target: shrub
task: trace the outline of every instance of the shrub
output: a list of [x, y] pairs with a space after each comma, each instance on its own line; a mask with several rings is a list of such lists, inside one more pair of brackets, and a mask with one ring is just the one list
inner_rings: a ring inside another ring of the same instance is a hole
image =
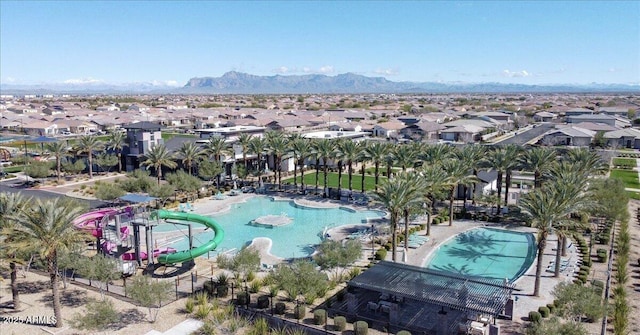
[[236, 298], [237, 305], [241, 306], [244, 305], [249, 305], [250, 301], [250, 297], [249, 293], [245, 292], [239, 292], [237, 295], [237, 300]]
[[334, 324], [336, 327], [338, 331], [344, 331], [346, 328], [346, 318], [343, 316], [336, 316], [334, 319]]
[[356, 335], [367, 335], [368, 333], [368, 323], [364, 321], [358, 321], [354, 323], [354, 331]]
[[531, 311], [528, 316], [530, 321], [533, 322], [539, 323], [541, 321], [542, 317], [542, 316], [539, 312], [535, 311]]
[[538, 311], [543, 318], [545, 318], [549, 317], [550, 313], [550, 312], [549, 308], [545, 306], [540, 306], [542, 307], [539, 307]]
[[378, 260], [382, 260], [386, 259], [387, 253], [387, 249], [385, 248], [387, 247], [378, 249], [375, 255], [375, 259]]
[[189, 314], [193, 313], [195, 304], [193, 298], [189, 298], [186, 300], [185, 307], [185, 312]]
[[294, 318], [299, 320], [303, 319], [306, 314], [306, 307], [303, 305], [298, 305], [294, 307], [293, 315], [294, 313]]
[[314, 324], [318, 325], [322, 325], [325, 324], [326, 320], [326, 311], [323, 309], [319, 309], [314, 311]]
[[261, 295], [263, 296], [259, 296], [257, 300], [257, 308], [261, 309], [268, 308], [269, 306], [269, 296], [265, 295]]
[[555, 312], [556, 306], [554, 304], [550, 303], [551, 304], [547, 304], [546, 306], [549, 310], [550, 314], [553, 314]]
[[214, 294], [215, 284], [212, 280], [210, 281], [208, 281], [204, 282], [203, 289], [208, 294], [211, 296], [215, 295]]
[[285, 303], [281, 302], [276, 302], [274, 310], [275, 314], [280, 315], [284, 314], [286, 310], [286, 306]]
[[402, 330], [398, 332], [397, 331], [396, 335], [411, 335], [411, 333], [410, 332], [405, 330]]

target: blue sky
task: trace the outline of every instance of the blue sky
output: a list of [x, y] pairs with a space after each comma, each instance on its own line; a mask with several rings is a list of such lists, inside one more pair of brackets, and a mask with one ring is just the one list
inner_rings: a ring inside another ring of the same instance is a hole
[[77, 82], [100, 82], [113, 83], [148, 82], [184, 85], [190, 77], [217, 76], [232, 70], [260, 75], [322, 73], [329, 75], [351, 72], [369, 76], [383, 76], [392, 81], [444, 82], [495, 82], [533, 84], [570, 83], [640, 83], [640, 2], [552, 1], [524, 2], [518, 1], [476, 2], [462, 1], [370, 2], [366, 1], [270, 2], [218, 2], [206, 1], [180, 2], [14, 1], [0, 0], [0, 82], [19, 84]]

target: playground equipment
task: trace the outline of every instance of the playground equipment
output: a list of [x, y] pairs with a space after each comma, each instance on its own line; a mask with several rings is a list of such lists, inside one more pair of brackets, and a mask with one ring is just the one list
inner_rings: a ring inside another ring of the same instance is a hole
[[[164, 248], [154, 249], [153, 253], [153, 257], [157, 257], [164, 254], [168, 254], [175, 253], [176, 249], [168, 247]], [[135, 253], [126, 253], [122, 255], [122, 259], [125, 260], [135, 260]], [[143, 260], [147, 260], [148, 256], [146, 252], [141, 251], [140, 254], [140, 259]]]
[[174, 253], [168, 253], [160, 254], [157, 259], [160, 264], [175, 264], [190, 261], [217, 248], [217, 247], [224, 238], [224, 231], [220, 225], [211, 218], [197, 214], [180, 212], [176, 212], [164, 210], [159, 210], [152, 213], [150, 219], [154, 218], [168, 220], [176, 220], [199, 223], [213, 230], [215, 234], [214, 238], [200, 246], [188, 250], [178, 251]]

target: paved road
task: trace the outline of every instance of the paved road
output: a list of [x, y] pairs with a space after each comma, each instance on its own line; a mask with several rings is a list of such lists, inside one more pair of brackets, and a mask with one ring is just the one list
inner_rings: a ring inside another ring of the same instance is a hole
[[550, 123], [544, 123], [539, 126], [533, 128], [525, 132], [499, 142], [493, 144], [496, 145], [503, 145], [512, 144], [523, 145], [529, 141], [543, 134], [554, 127], [554, 124]]

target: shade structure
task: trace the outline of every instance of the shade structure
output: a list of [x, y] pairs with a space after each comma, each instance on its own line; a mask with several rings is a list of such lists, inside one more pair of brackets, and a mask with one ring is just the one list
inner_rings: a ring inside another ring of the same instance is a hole
[[136, 194], [130, 193], [123, 196], [119, 197], [119, 199], [126, 202], [135, 203], [148, 203], [157, 199], [156, 197], [152, 197], [147, 195]]
[[44, 136], [40, 136], [38, 137], [27, 140], [30, 142], [37, 143], [46, 143], [55, 142], [59, 141], [55, 138]]
[[501, 314], [514, 289], [514, 284], [503, 281], [462, 275], [387, 261], [382, 261], [351, 280], [347, 285], [406, 298], [462, 311], [469, 311], [490, 314], [496, 316]]

